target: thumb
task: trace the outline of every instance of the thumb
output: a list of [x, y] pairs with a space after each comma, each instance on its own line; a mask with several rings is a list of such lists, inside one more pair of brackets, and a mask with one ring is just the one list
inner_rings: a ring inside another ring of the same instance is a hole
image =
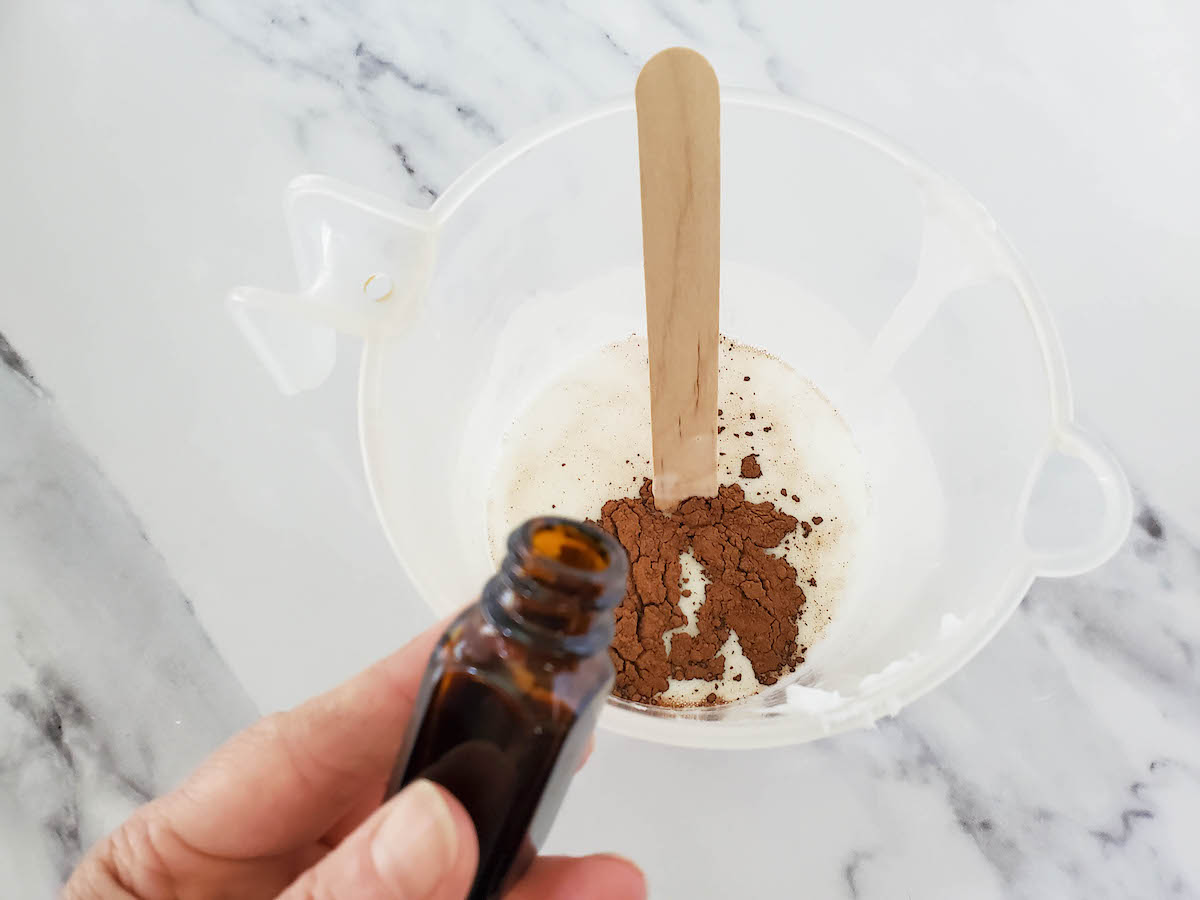
[[472, 822], [460, 803], [443, 788], [423, 778], [410, 784], [373, 814], [331, 852], [297, 879], [281, 896], [279, 900], [350, 900], [460, 900], [465, 897], [475, 873], [478, 850]]

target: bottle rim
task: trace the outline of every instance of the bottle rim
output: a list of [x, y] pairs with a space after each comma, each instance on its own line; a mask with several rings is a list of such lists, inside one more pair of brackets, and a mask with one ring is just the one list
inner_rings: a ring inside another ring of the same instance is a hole
[[[629, 568], [628, 557], [624, 547], [612, 535], [593, 524], [564, 517], [540, 516], [528, 520], [513, 530], [508, 539], [508, 557], [503, 568], [512, 573], [512, 562], [524, 568], [535, 562], [541, 578], [535, 579], [540, 582], [544, 579], [578, 586], [593, 597], [591, 605], [596, 610], [616, 607], [624, 597]], [[540, 551], [537, 547], [537, 534], [552, 530], [567, 531], [603, 558], [605, 564], [598, 568], [585, 567]]]

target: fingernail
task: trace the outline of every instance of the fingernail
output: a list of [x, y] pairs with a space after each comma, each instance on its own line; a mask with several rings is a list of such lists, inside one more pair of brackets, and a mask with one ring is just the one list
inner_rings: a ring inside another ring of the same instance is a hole
[[427, 780], [421, 779], [407, 786], [390, 801], [388, 810], [371, 843], [372, 860], [381, 878], [405, 896], [424, 897], [431, 893], [451, 870], [458, 851], [458, 837], [452, 814], [440, 790]]

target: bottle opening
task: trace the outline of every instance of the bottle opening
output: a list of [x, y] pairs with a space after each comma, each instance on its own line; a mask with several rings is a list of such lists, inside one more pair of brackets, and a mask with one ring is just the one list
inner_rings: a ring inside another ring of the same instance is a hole
[[499, 572], [520, 592], [544, 607], [565, 603], [590, 611], [614, 608], [623, 598], [629, 569], [626, 551], [616, 539], [598, 527], [588, 523], [559, 517], [540, 517], [529, 520], [512, 532], [508, 541], [509, 552]]
[[530, 539], [531, 550], [535, 557], [552, 560], [564, 566], [585, 572], [601, 572], [608, 568], [611, 560], [608, 551], [596, 537], [566, 522], [543, 523], [534, 529]]
[[573, 655], [589, 655], [611, 642], [614, 626], [612, 611], [624, 597], [629, 568], [626, 552], [616, 539], [593, 524], [557, 517], [537, 517], [526, 522], [509, 534], [508, 553], [495, 577], [485, 587], [482, 599], [484, 613], [507, 634], [525, 642]]

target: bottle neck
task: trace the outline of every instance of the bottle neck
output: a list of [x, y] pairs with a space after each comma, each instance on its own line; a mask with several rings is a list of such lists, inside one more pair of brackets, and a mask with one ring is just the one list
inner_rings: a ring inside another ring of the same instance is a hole
[[482, 604], [485, 614], [503, 633], [530, 646], [550, 653], [585, 656], [604, 650], [612, 641], [614, 629], [613, 610], [625, 595], [628, 566], [625, 551], [615, 539], [597, 527], [560, 518], [535, 518], [516, 529], [508, 539], [508, 552], [497, 573], [483, 589]]

